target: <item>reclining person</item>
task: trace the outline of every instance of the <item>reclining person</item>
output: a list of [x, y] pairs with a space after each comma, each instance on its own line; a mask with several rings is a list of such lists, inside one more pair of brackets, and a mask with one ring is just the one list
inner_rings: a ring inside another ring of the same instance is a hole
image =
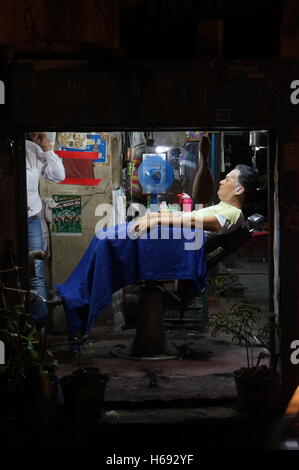
[[132, 230], [143, 233], [147, 230], [150, 230], [157, 225], [162, 225], [177, 227], [185, 226], [189, 227], [202, 228], [208, 237], [226, 234], [235, 230], [244, 223], [244, 217], [242, 212], [242, 208], [246, 199], [255, 191], [258, 185], [258, 176], [256, 171], [252, 168], [243, 164], [239, 164], [219, 183], [218, 196], [221, 203], [186, 213], [149, 213], [133, 222]]

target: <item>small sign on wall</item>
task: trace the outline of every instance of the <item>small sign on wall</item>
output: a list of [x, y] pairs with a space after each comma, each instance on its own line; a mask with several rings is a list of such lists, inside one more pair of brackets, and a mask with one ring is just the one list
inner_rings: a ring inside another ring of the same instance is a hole
[[[58, 146], [57, 150], [61, 151], [65, 153], [65, 158], [67, 158], [68, 152], [72, 152], [72, 158], [89, 159], [93, 159], [94, 162], [101, 163], [107, 163], [107, 136], [103, 136], [102, 134], [98, 133], [59, 132], [58, 135]], [[73, 152], [77, 152], [77, 155]]]
[[185, 140], [188, 141], [200, 141], [203, 136], [206, 133], [202, 131], [186, 131], [186, 136]]
[[82, 231], [81, 222], [81, 196], [65, 195], [53, 195], [53, 198], [57, 205], [52, 211], [52, 234], [57, 235], [81, 235]]

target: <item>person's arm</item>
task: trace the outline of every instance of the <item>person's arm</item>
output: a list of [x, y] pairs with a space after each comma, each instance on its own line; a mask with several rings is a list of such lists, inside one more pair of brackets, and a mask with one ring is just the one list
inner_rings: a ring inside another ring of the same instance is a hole
[[37, 151], [38, 157], [43, 163], [41, 174], [47, 179], [54, 182], [59, 182], [65, 180], [65, 170], [62, 161], [58, 156], [51, 148], [49, 141], [46, 134], [36, 134], [34, 141], [37, 145]]
[[136, 221], [133, 226], [133, 230], [139, 232], [143, 232], [148, 229], [152, 229], [154, 226], [158, 225], [174, 227], [184, 227], [201, 228], [208, 231], [217, 231], [221, 230], [221, 226], [218, 220], [215, 216], [204, 216], [194, 215], [194, 213], [180, 213], [174, 214], [170, 212], [168, 213], [153, 213], [147, 214]]

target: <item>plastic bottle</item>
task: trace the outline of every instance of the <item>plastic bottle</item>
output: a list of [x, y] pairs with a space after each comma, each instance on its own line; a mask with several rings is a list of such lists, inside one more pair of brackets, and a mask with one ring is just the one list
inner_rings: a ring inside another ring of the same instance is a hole
[[183, 211], [187, 212], [191, 212], [192, 210], [192, 203], [193, 203], [192, 199], [189, 195], [185, 193], [180, 193], [182, 194], [178, 194], [179, 200], [179, 202]]

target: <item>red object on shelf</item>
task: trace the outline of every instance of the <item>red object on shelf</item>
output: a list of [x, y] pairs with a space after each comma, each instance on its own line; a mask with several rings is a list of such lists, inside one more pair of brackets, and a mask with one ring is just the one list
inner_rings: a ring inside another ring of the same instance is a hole
[[93, 178], [75, 178], [67, 177], [62, 181], [58, 184], [65, 184], [80, 185], [93, 186], [97, 186], [101, 181], [101, 179]]
[[177, 195], [179, 199], [179, 203], [183, 210], [184, 211], [191, 212], [192, 210], [192, 206], [193, 202], [189, 195], [186, 194], [186, 193], [182, 193]]
[[56, 150], [55, 150], [55, 153], [60, 157], [64, 159], [81, 159], [96, 160], [100, 157], [98, 152], [80, 151]]

